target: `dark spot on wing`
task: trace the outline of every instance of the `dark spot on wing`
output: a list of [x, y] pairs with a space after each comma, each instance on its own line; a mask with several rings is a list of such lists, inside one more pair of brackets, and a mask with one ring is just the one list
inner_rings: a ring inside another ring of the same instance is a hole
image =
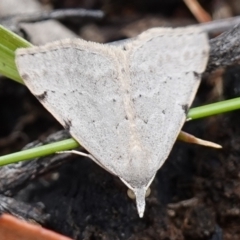
[[188, 107], [189, 108], [187, 104], [184, 104], [180, 106], [182, 107], [182, 108], [186, 115], [187, 115], [188, 111]]
[[23, 78], [21, 79], [28, 80], [29, 79], [29, 75], [25, 73], [24, 74], [23, 73], [21, 77]]
[[72, 124], [71, 120], [65, 120], [64, 123], [64, 125], [63, 125], [66, 130], [69, 131], [70, 131]]
[[125, 119], [128, 120], [128, 116], [125, 116]]
[[206, 55], [209, 55], [208, 51], [205, 51], [205, 50], [201, 53], [205, 56]]
[[201, 78], [201, 73], [195, 72], [196, 71], [190, 72], [192, 71], [188, 72], [185, 72], [185, 75], [192, 74], [190, 75], [194, 74], [193, 75], [196, 80], [200, 80]]
[[116, 102], [116, 99], [113, 99], [113, 102]]
[[143, 95], [139, 94], [139, 98], [143, 97], [141, 96]]
[[144, 120], [144, 123], [147, 124], [148, 122], [148, 120]]
[[162, 113], [165, 114], [165, 110], [163, 110]]
[[47, 92], [45, 90], [43, 93], [39, 95], [35, 95], [36, 98], [40, 101], [44, 101], [47, 96]]
[[201, 74], [194, 71], [193, 73], [195, 78], [198, 80], [201, 79]]

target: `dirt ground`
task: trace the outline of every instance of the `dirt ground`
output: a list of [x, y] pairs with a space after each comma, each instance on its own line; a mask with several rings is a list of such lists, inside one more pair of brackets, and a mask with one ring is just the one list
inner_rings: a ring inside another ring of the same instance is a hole
[[[127, 197], [127, 189], [120, 180], [107, 172], [88, 159], [77, 156], [71, 156], [66, 163], [48, 173], [28, 182], [14, 197], [19, 200], [33, 204], [41, 202], [45, 205], [44, 212], [49, 214], [50, 218], [44, 226], [57, 232], [75, 239], [94, 240], [110, 240], [114, 239], [143, 240], [157, 239], [166, 240], [229, 240], [240, 239], [240, 111], [236, 111], [189, 122], [184, 125], [184, 130], [198, 137], [215, 142], [222, 145], [224, 149], [218, 150], [180, 142], [176, 142], [168, 159], [159, 171], [151, 186], [151, 193], [146, 202], [146, 210], [143, 218], [139, 219], [134, 201]], [[177, 0], [101, 0], [42, 0], [41, 4], [47, 9], [51, 6], [56, 9], [63, 9], [72, 8], [101, 9], [106, 13], [106, 17], [102, 20], [71, 18], [63, 19], [62, 23], [81, 37], [88, 40], [106, 43], [135, 36], [147, 28], [158, 26], [183, 26], [199, 22], [183, 1]], [[18, 151], [28, 143], [37, 139], [42, 141], [50, 134], [62, 129], [60, 125], [38, 102], [24, 86], [2, 77], [0, 83], [0, 155]], [[240, 67], [236, 65], [226, 69], [222, 69], [203, 79], [202, 83], [192, 106], [198, 106], [240, 96]], [[213, 20], [240, 15], [240, 5], [237, 0], [212, 0], [210, 1], [199, 1], [201, 5]]]

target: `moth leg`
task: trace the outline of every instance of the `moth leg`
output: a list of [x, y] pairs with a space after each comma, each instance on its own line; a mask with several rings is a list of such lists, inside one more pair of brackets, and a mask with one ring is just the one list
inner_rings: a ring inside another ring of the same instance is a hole
[[66, 151], [61, 151], [57, 152], [57, 154], [70, 153], [76, 154], [82, 156], [87, 157], [93, 160], [94, 162], [95, 160], [95, 158], [90, 154], [84, 153], [79, 151], [73, 150], [70, 150]]
[[222, 148], [222, 146], [218, 144], [214, 143], [213, 142], [204, 140], [196, 137], [183, 131], [182, 130], [179, 134], [177, 139], [185, 142], [197, 144], [209, 147], [216, 148]]
[[111, 171], [104, 166], [95, 158], [90, 154], [85, 153], [75, 150], [70, 150], [68, 151], [63, 151], [57, 152], [57, 154], [68, 153], [76, 154], [82, 156], [87, 157], [94, 161], [96, 163], [101, 167], [107, 171], [114, 175], [117, 175]]

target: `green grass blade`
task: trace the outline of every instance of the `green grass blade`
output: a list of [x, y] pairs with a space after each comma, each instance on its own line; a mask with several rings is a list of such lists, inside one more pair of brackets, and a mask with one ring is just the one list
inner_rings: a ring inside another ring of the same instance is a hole
[[5, 76], [18, 82], [23, 84], [23, 82], [17, 70], [15, 63], [15, 51], [17, 48], [24, 47], [28, 47], [32, 46], [31, 44], [19, 36], [8, 30], [2, 26], [0, 24], [0, 73]]
[[240, 97], [238, 98], [236, 98], [219, 102], [206, 105], [199, 107], [193, 108], [189, 110], [188, 117], [191, 121], [192, 120], [196, 119], [210, 116], [236, 110], [240, 109]]
[[21, 161], [30, 160], [36, 158], [45, 156], [53, 154], [60, 151], [64, 151], [66, 150], [73, 149], [79, 146], [79, 144], [73, 139], [66, 139], [68, 140], [63, 140], [58, 142], [49, 144], [34, 148], [21, 151], [3, 156], [0, 157], [0, 166], [1, 166], [14, 163]]
[[1, 44], [5, 46], [5, 47], [9, 49], [13, 52], [18, 48], [21, 48], [30, 47], [33, 45], [27, 41], [11, 31], [10, 31], [1, 25], [0, 26], [0, 32]]
[[[73, 139], [68, 139], [66, 140], [65, 140], [54, 143], [49, 144], [31, 149], [25, 150], [11, 154], [6, 155], [0, 157], [0, 166], [17, 162], [27, 160], [33, 159], [39, 157], [50, 155], [56, 153], [54, 152], [69, 150], [69, 149], [73, 149], [79, 146], [79, 144]], [[202, 118], [216, 114], [220, 114], [226, 112], [236, 110], [240, 108], [240, 98], [236, 98], [234, 99], [228, 100], [199, 107], [194, 108], [190, 109], [188, 116], [189, 118], [194, 119]]]

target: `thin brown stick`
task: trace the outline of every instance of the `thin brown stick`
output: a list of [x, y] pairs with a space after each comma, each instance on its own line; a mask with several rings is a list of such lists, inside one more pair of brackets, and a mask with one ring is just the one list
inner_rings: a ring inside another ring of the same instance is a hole
[[199, 22], [201, 23], [208, 22], [212, 21], [212, 19], [210, 15], [204, 10], [197, 0], [184, 0], [185, 3], [189, 9], [198, 21]]

